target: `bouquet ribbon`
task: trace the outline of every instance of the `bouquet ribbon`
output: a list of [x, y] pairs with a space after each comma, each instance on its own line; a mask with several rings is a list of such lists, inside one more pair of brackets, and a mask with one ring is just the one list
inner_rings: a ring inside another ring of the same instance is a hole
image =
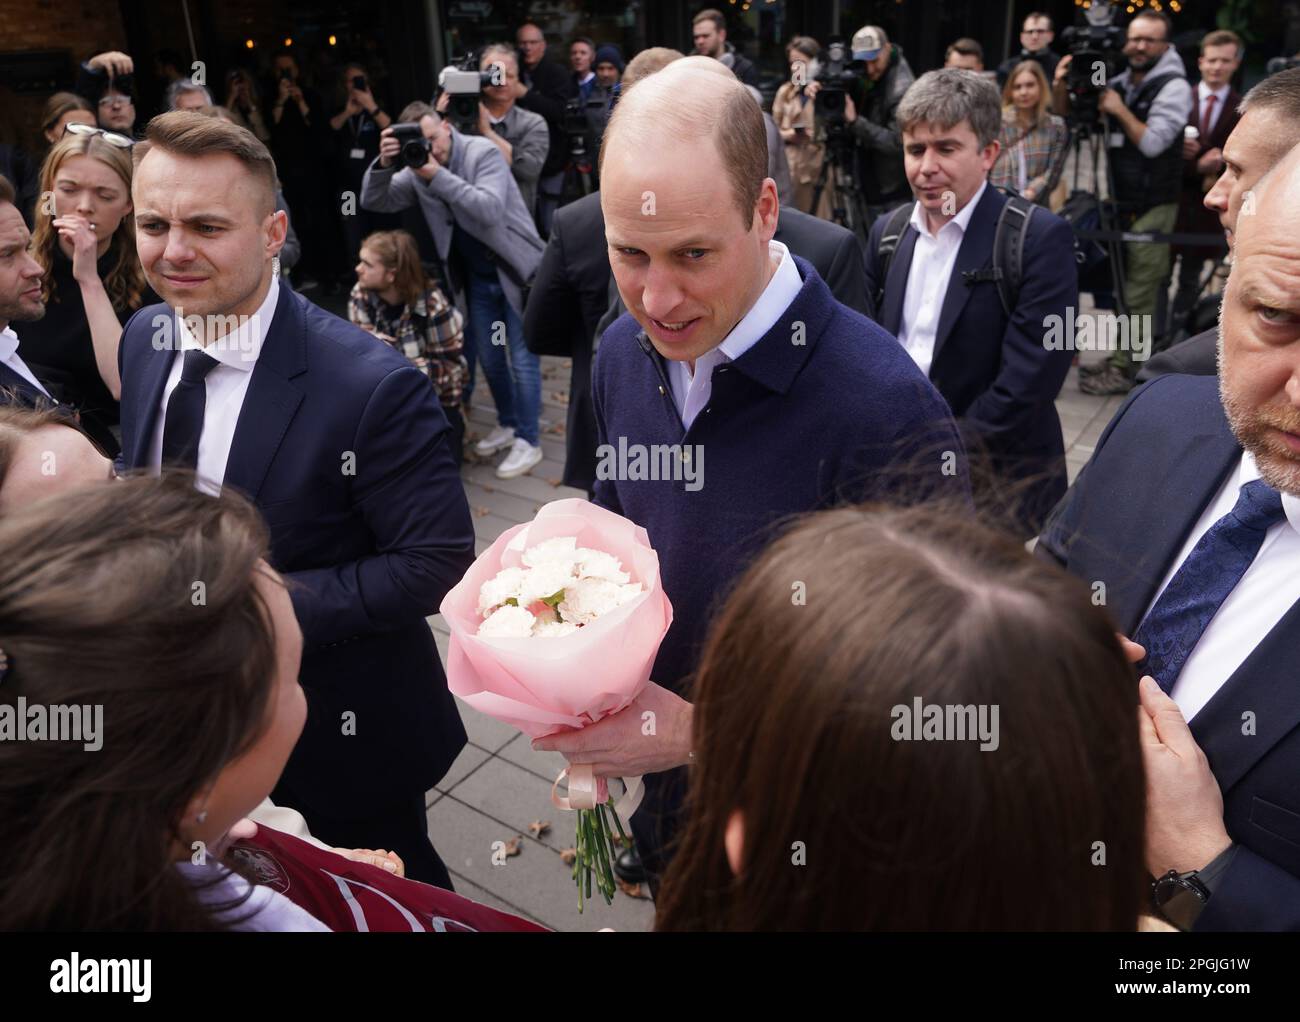
[[[560, 772], [553, 786], [551, 796], [553, 804], [562, 811], [594, 810], [596, 805], [611, 800], [605, 778], [596, 778], [591, 764], [572, 764]], [[625, 790], [624, 795], [611, 807], [623, 822], [630, 827], [630, 819], [641, 803], [645, 790], [641, 775], [622, 779]], [[558, 794], [559, 785], [568, 778], [568, 794], [564, 796]]]

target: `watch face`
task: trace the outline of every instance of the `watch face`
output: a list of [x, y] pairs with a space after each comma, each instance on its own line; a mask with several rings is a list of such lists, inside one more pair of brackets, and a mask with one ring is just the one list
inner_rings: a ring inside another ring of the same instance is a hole
[[1195, 872], [1181, 875], [1172, 870], [1153, 884], [1153, 902], [1158, 913], [1170, 923], [1185, 931], [1191, 928], [1207, 899], [1205, 888], [1196, 878]]

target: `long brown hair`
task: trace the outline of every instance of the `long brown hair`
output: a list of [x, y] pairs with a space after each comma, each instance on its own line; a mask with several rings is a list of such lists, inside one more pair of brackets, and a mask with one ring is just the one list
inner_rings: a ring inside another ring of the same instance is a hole
[[[275, 675], [275, 646], [268, 610], [254, 585], [254, 573], [267, 548], [267, 531], [254, 507], [228, 490], [216, 499], [194, 490], [192, 475], [136, 478], [84, 489], [72, 500], [51, 497], [0, 519], [0, 642], [9, 666], [0, 684], [0, 700], [11, 705], [24, 696], [29, 706], [103, 706], [101, 749], [88, 752], [79, 741], [0, 741], [0, 835], [7, 865], [0, 877], [0, 927], [11, 929], [102, 930], [210, 929], [218, 924], [171, 859], [181, 820], [193, 797], [264, 731]], [[196, 581], [204, 583], [204, 600], [194, 599]]]
[[[1143, 896], [1144, 778], [1138, 738], [1136, 679], [1105, 613], [1093, 605], [1086, 585], [1025, 552], [1023, 545], [970, 520], [969, 511], [880, 509], [831, 510], [805, 518], [767, 550], [740, 580], [710, 634], [694, 688], [693, 749], [685, 829], [660, 891], [656, 928], [663, 930], [1135, 930]], [[918, 698], [929, 705], [998, 707], [996, 749], [981, 751], [981, 742], [897, 740], [893, 730]], [[741, 813], [744, 844], [738, 876], [729, 867], [723, 839], [733, 812]]]
[[424, 297], [428, 284], [428, 279], [420, 260], [418, 247], [413, 236], [403, 230], [387, 230], [370, 233], [361, 243], [361, 248], [369, 249], [386, 269], [394, 273], [393, 287], [404, 304], [413, 305]]
[[[134, 216], [132, 212], [123, 217], [112, 237], [107, 253], [111, 260], [103, 283], [114, 309], [120, 314], [138, 307], [144, 294], [145, 279], [136, 250]], [[40, 190], [43, 197], [53, 196], [55, 176], [65, 160], [75, 156], [88, 155], [115, 171], [130, 198], [132, 179], [132, 160], [127, 150], [115, 146], [96, 135], [69, 135], [53, 145], [43, 163], [40, 176]], [[55, 298], [56, 288], [52, 271], [59, 237], [51, 216], [39, 209], [33, 239], [33, 255], [44, 270], [42, 297], [47, 304]]]
[[97, 113], [95, 106], [88, 100], [75, 93], [64, 91], [60, 91], [50, 96], [45, 105], [41, 117], [41, 127], [42, 133], [52, 130], [67, 113], [74, 110], [81, 110], [93, 114]]

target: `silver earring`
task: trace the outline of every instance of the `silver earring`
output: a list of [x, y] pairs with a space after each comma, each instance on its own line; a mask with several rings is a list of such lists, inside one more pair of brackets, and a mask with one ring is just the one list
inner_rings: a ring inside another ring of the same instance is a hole
[[281, 276], [281, 268], [279, 256], [277, 255], [272, 258], [272, 270], [273, 276], [277, 278]]
[[204, 809], [196, 815], [195, 819], [198, 824], [202, 824], [205, 822], [208, 815], [208, 810]]

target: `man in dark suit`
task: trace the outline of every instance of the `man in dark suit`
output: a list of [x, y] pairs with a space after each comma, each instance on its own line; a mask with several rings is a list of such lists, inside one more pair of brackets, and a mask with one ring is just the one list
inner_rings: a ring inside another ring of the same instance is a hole
[[1172, 921], [1199, 929], [1299, 929], [1300, 914], [1300, 691], [1293, 679], [1300, 652], [1300, 390], [1300, 296], [1295, 269], [1300, 255], [1300, 149], [1295, 149], [1256, 188], [1257, 214], [1240, 218], [1220, 326], [1221, 380], [1168, 374], [1134, 391], [1103, 434], [1092, 458], [1042, 535], [1038, 550], [1090, 584], [1121, 630], [1144, 648], [1139, 671], [1155, 680], [1140, 687], [1148, 786], [1147, 861]]
[[[595, 480], [597, 445], [590, 387], [592, 359], [598, 324], [610, 305], [611, 270], [598, 191], [558, 210], [552, 225], [552, 234], [532, 286], [524, 318], [524, 334], [530, 349], [537, 354], [572, 358], [566, 439], [565, 485], [591, 490]], [[812, 264], [840, 303], [866, 315], [865, 275], [860, 244], [849, 230], [789, 207], [781, 207], [775, 239]]]
[[0, 177], [0, 403], [14, 402], [29, 406], [55, 403], [39, 380], [18, 354], [19, 338], [10, 325], [14, 322], [28, 322], [40, 319], [46, 310], [41, 293], [43, 269], [30, 253], [30, 233], [20, 211], [14, 204], [15, 193], [7, 179]]
[[[947, 68], [921, 76], [899, 106], [907, 174], [917, 201], [885, 276], [879, 250], [888, 216], [878, 219], [871, 232], [867, 255], [868, 298], [880, 295], [874, 318], [895, 336], [951, 406], [971, 455], [986, 452], [994, 475], [985, 498], [996, 510], [1010, 512], [1027, 535], [1035, 532], [1067, 487], [1063, 437], [1054, 402], [1069, 369], [1074, 336], [1064, 336], [1073, 320], [1066, 311], [1077, 305], [1077, 283], [1070, 226], [1046, 210], [1035, 209], [1023, 237], [1022, 279], [1014, 308], [1007, 312], [992, 274], [995, 231], [1007, 198], [987, 183], [987, 172], [997, 158], [1001, 111], [996, 86], [972, 72]], [[944, 124], [938, 119], [958, 107], [966, 113], [956, 124]], [[1059, 343], [1048, 343], [1054, 326]]]
[[[709, 58], [683, 58], [636, 85], [617, 105], [604, 137], [602, 203], [613, 275], [629, 311], [604, 333], [594, 367], [593, 397], [601, 455], [595, 501], [643, 527], [658, 554], [661, 578], [675, 614], [645, 690], [628, 708], [576, 733], [548, 736], [533, 745], [560, 751], [573, 763], [589, 763], [600, 776], [645, 776], [646, 797], [631, 823], [651, 883], [662, 869], [673, 837], [691, 746], [691, 705], [681, 695], [697, 663], [711, 614], [739, 575], [781, 524], [796, 514], [848, 501], [916, 496], [915, 485], [959, 499], [968, 494], [960, 440], [945, 403], [896, 343], [868, 319], [836, 302], [813, 267], [773, 239], [780, 211], [775, 185], [767, 175], [766, 133], [760, 107], [733, 75], [720, 74]], [[672, 463], [688, 471], [645, 474], [614, 452], [669, 450]], [[666, 132], [673, 146], [648, 144]]]
[[[1300, 67], [1271, 76], [1251, 89], [1237, 107], [1238, 121], [1223, 145], [1221, 156], [1223, 168], [1215, 184], [1203, 198], [1204, 207], [1214, 219], [1213, 227], [1223, 231], [1228, 249], [1232, 249], [1234, 228], [1246, 195], [1256, 184], [1300, 139]], [[1137, 379], [1140, 384], [1169, 372], [1209, 375], [1216, 374], [1217, 329], [1210, 329], [1190, 338], [1152, 357], [1139, 372]]]
[[533, 21], [526, 21], [516, 30], [516, 42], [520, 57], [516, 102], [519, 107], [542, 116], [548, 124], [549, 147], [538, 184], [536, 208], [536, 218], [539, 231], [544, 238], [548, 236], [562, 194], [565, 170], [570, 157], [570, 142], [564, 125], [568, 101], [577, 97], [578, 90], [567, 70], [559, 64], [546, 59], [547, 44], [542, 28]]
[[154, 118], [136, 149], [133, 189], [140, 259], [150, 283], [168, 304], [143, 308], [125, 326], [121, 346], [123, 454], [128, 467], [157, 471], [173, 464], [196, 469], [201, 488], [237, 487], [258, 505], [270, 529], [273, 565], [288, 578], [305, 645], [300, 674], [310, 708], [308, 724], [272, 797], [302, 812], [317, 837], [335, 846], [392, 849], [405, 860], [408, 876], [448, 888], [450, 877], [428, 839], [425, 794], [443, 775], [467, 740], [425, 620], [472, 562], [474, 536], [465, 497], [448, 444], [449, 427], [426, 376], [390, 347], [278, 285], [273, 263], [285, 236], [285, 217], [273, 208], [274, 165], [263, 144], [245, 129], [180, 110]]
[[[1201, 40], [1198, 64], [1201, 80], [1195, 89], [1188, 127], [1196, 130], [1196, 138], [1184, 137], [1182, 187], [1176, 231], [1180, 233], [1219, 235], [1219, 226], [1214, 213], [1206, 207], [1204, 200], [1211, 184], [1224, 170], [1223, 147], [1241, 117], [1238, 108], [1241, 98], [1229, 83], [1240, 65], [1243, 47], [1240, 38], [1230, 31], [1218, 30], [1208, 34]], [[1171, 332], [1180, 325], [1195, 303], [1201, 289], [1201, 275], [1206, 260], [1218, 261], [1227, 253], [1226, 245], [1180, 246], [1173, 250], [1180, 258], [1178, 285], [1168, 326]]]

